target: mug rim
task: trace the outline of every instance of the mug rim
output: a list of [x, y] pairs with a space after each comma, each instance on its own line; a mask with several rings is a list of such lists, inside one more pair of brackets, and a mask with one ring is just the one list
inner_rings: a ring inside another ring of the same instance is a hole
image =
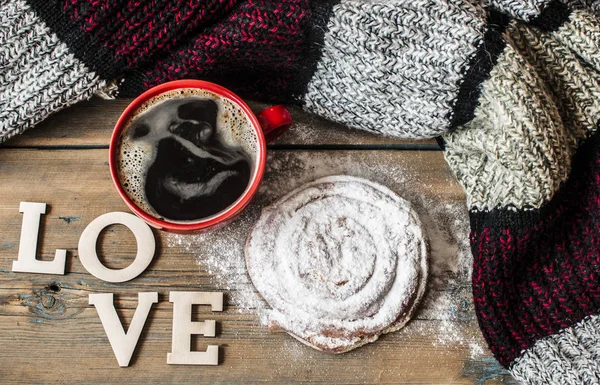
[[[109, 166], [112, 180], [119, 194], [129, 208], [139, 217], [154, 228], [164, 230], [188, 232], [207, 229], [220, 224], [224, 224], [236, 217], [248, 204], [257, 192], [264, 173], [266, 158], [266, 141], [259, 121], [248, 105], [238, 96], [226, 88], [211, 82], [192, 79], [182, 79], [168, 82], [152, 87], [134, 99], [121, 114], [114, 127], [109, 144]], [[250, 185], [233, 205], [205, 220], [201, 220], [188, 223], [178, 223], [159, 219], [147, 213], [134, 203], [124, 190], [119, 181], [117, 158], [118, 143], [122, 132], [131, 116], [143, 103], [156, 96], [171, 91], [185, 88], [190, 88], [206, 90], [233, 101], [246, 113], [258, 138], [258, 151], [256, 171]]]

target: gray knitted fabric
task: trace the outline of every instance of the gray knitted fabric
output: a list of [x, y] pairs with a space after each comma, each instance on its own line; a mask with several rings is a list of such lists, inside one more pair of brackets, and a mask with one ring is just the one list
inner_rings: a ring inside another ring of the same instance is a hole
[[486, 0], [489, 4], [491, 6], [502, 12], [506, 13], [526, 21], [530, 21], [539, 15], [553, 0]]
[[535, 385], [600, 385], [600, 316], [592, 316], [571, 327], [564, 330], [558, 334], [552, 335], [539, 341], [514, 363], [511, 369], [512, 375], [524, 384]]
[[600, 25], [595, 17], [585, 11], [572, 11], [569, 22], [553, 33], [545, 33], [516, 21], [512, 22], [506, 33], [507, 46], [483, 86], [480, 104], [472, 121], [445, 136], [447, 161], [466, 190], [469, 208], [476, 211], [490, 210], [501, 207], [538, 208], [550, 200], [569, 173], [571, 160], [580, 142], [596, 130], [600, 109], [600, 52], [597, 48], [600, 41]]
[[0, 70], [0, 143], [45, 119], [50, 114], [77, 102], [89, 98], [106, 84], [70, 53], [66, 45], [40, 21], [24, 1], [10, 1], [0, 7]]
[[[500, 11], [508, 14], [516, 18], [527, 21], [531, 21], [540, 15], [554, 0], [485, 0], [492, 7]], [[600, 0], [561, 0], [562, 3], [574, 9], [585, 9], [596, 14], [600, 14]]]
[[433, 137], [449, 129], [453, 107], [462, 79], [471, 58], [484, 36], [485, 10], [477, 1], [455, 0], [433, 2], [429, 0], [358, 1], [348, 0], [335, 6], [325, 35], [322, 55], [305, 97], [306, 108], [310, 111], [349, 126], [387, 135], [412, 138]]

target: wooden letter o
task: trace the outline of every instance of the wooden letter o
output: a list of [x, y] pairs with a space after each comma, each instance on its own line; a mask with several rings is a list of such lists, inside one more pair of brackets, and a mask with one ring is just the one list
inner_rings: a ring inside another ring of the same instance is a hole
[[[128, 281], [138, 276], [148, 267], [152, 260], [155, 252], [155, 240], [151, 229], [143, 220], [132, 214], [121, 212], [112, 212], [100, 216], [91, 222], [82, 233], [79, 241], [78, 250], [81, 263], [88, 272], [103, 281], [117, 283]], [[128, 267], [121, 269], [111, 269], [104, 266], [98, 258], [96, 247], [98, 236], [103, 229], [112, 224], [121, 224], [129, 228], [133, 233], [137, 243], [137, 254], [135, 259]]]

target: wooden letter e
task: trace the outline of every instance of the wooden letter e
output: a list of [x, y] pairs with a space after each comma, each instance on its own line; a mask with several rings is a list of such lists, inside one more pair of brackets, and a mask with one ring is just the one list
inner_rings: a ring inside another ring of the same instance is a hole
[[191, 322], [192, 306], [202, 304], [211, 306], [212, 311], [223, 311], [223, 292], [170, 292], [170, 300], [173, 304], [172, 352], [167, 355], [167, 364], [190, 365], [218, 365], [218, 345], [209, 345], [206, 352], [191, 351], [191, 335], [203, 335], [206, 337], [215, 337], [216, 322], [213, 320], [209, 320], [202, 322]]

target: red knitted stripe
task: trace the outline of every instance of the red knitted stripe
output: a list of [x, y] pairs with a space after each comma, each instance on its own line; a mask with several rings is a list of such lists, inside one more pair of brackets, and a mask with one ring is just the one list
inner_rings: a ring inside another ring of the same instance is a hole
[[244, 1], [238, 0], [176, 1], [170, 0], [154, 0], [150, 1], [130, 0], [65, 0], [63, 10], [80, 29], [93, 36], [98, 43], [112, 50], [121, 61], [129, 67], [134, 67], [148, 61], [150, 57], [169, 50], [177, 44], [187, 39], [192, 35], [222, 18]]
[[595, 134], [579, 151], [574, 161], [571, 176], [551, 202], [539, 210], [499, 210], [471, 215], [472, 229], [471, 240], [474, 257], [473, 292], [480, 326], [494, 354], [503, 365], [507, 366], [538, 340], [575, 324], [587, 316], [600, 313], [600, 134]]
[[310, 15], [308, 0], [269, 1], [265, 0], [217, 0], [195, 1], [153, 0], [149, 1], [131, 0], [64, 0], [63, 10], [74, 23], [99, 44], [112, 51], [119, 62], [130, 69], [146, 67], [147, 77], [146, 87], [186, 76], [209, 78], [243, 69], [245, 72], [267, 70], [280, 78], [275, 82], [282, 83], [293, 74], [292, 67], [297, 66], [298, 56], [302, 51]]
[[[248, 95], [253, 90], [275, 90], [280, 96], [289, 87], [289, 81], [299, 69], [299, 64], [306, 40], [307, 26], [310, 20], [310, 13], [303, 1], [276, 2], [268, 9], [264, 8], [262, 2], [248, 2], [240, 5], [227, 19], [215, 24], [196, 36], [194, 40], [156, 61], [154, 65], [146, 70], [146, 81], [143, 86], [147, 88], [166, 81], [189, 77], [219, 79], [225, 85], [233, 85], [237, 92]], [[252, 78], [241, 79], [234, 76], [237, 73], [254, 74]], [[268, 100], [270, 95], [259, 95], [260, 99]]]

